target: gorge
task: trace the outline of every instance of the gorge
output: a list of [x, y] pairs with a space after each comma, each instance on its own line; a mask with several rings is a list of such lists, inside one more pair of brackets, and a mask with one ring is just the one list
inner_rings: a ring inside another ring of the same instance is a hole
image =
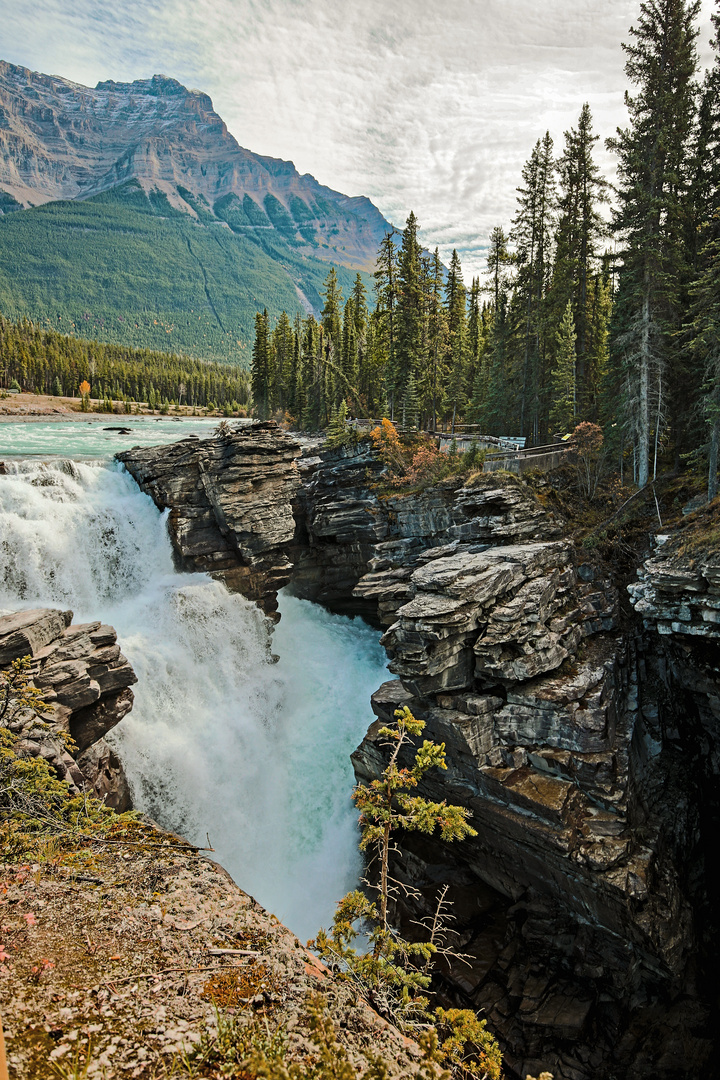
[[[417, 494], [380, 495], [368, 482], [382, 470], [370, 452], [330, 451], [299, 465], [303, 484], [281, 478], [287, 437], [277, 435], [277, 469], [264, 471], [266, 484], [279, 483], [278, 504], [295, 497], [295, 533], [287, 516], [284, 539], [265, 531], [265, 581], [271, 586], [283, 553], [291, 591], [339, 610], [362, 614], [386, 629], [383, 640], [398, 680], [384, 684], [372, 699], [380, 720], [404, 703], [427, 722], [427, 733], [448, 747], [449, 771], [428, 793], [470, 807], [479, 837], [451, 850], [423, 839], [406, 841], [395, 872], [425, 893], [430, 908], [440, 883], [452, 883], [463, 950], [471, 955], [470, 968], [448, 973], [452, 997], [485, 1009], [504, 1044], [507, 1062], [520, 1074], [545, 1066], [561, 1077], [693, 1075], [708, 1067], [715, 930], [712, 869], [705, 856], [715, 814], [710, 775], [718, 702], [714, 648], [715, 593], [712, 548], [700, 571], [659, 577], [652, 561], [639, 606], [645, 625], [621, 615], [616, 584], [598, 560], [582, 561], [563, 535], [563, 525], [515, 478], [481, 474], [466, 488], [449, 481]], [[190, 559], [199, 536], [219, 553], [233, 546], [245, 562], [260, 568], [259, 552], [244, 551], [244, 513], [228, 505], [240, 492], [231, 477], [249, 439], [230, 435], [218, 449], [186, 449], [202, 479], [193, 486], [204, 508], [183, 516], [181, 495], [161, 486], [168, 451], [141, 450], [120, 455], [130, 472], [170, 512], [171, 532], [179, 559]], [[374, 726], [353, 758], [360, 780], [379, 775], [383, 761]], [[687, 653], [699, 639], [703, 648], [689, 663]], [[702, 798], [695, 762], [703, 756]], [[203, 521], [204, 531], [193, 538], [193, 521]], [[661, 620], [665, 595], [676, 598]]]
[[[469, 807], [479, 836], [451, 849], [423, 838], [404, 842], [395, 869], [433, 907], [439, 883], [449, 883], [464, 964], [439, 973], [446, 999], [484, 1009], [516, 1075], [548, 1069], [558, 1078], [711, 1076], [713, 969], [717, 953], [717, 884], [711, 856], [716, 815], [718, 562], [711, 546], [689, 554], [677, 536], [661, 543], [632, 592], [636, 615], [619, 601], [618, 582], [592, 551], [581, 556], [566, 536], [565, 523], [514, 476], [480, 473], [464, 485], [451, 480], [415, 493], [383, 493], [374, 483], [383, 468], [367, 447], [317, 451], [266, 424], [220, 437], [122, 453], [125, 471], [88, 466], [24, 467], [2, 481], [26, 485], [33, 497], [83, 484], [98, 508], [100, 486], [113, 492], [76, 533], [72, 582], [45, 559], [42, 568], [60, 603], [66, 587], [88, 607], [112, 598], [121, 632], [124, 595], [139, 606], [134, 632], [119, 635], [142, 686], [157, 694], [157, 716], [173, 697], [173, 669], [195, 657], [205, 670], [206, 709], [187, 718], [221, 744], [216, 762], [238, 748], [222, 741], [225, 701], [242, 693], [251, 719], [259, 694], [266, 697], [264, 721], [247, 725], [253, 739], [268, 738], [266, 767], [292, 732], [292, 717], [272, 734], [266, 727], [292, 700], [282, 694], [283, 637], [299, 605], [311, 600], [339, 613], [360, 614], [383, 632], [395, 680], [387, 681], [369, 629], [326, 663], [341, 684], [324, 728], [311, 729], [312, 707], [302, 718], [313, 771], [335, 769], [316, 760], [351, 703], [373, 691], [372, 706], [380, 720], [404, 703], [427, 722], [427, 734], [447, 745], [449, 770], [426, 793]], [[134, 711], [118, 728], [119, 749], [130, 774], [145, 776], [147, 801], [159, 806], [178, 788], [191, 796], [172, 807], [173, 828], [193, 832], [193, 796], [214, 782], [183, 749], [164, 763], [132, 761]], [[269, 824], [234, 872], [243, 886], [277, 828], [274, 815], [286, 775], [272, 772], [262, 790], [242, 768], [243, 752], [230, 763], [239, 803], [250, 793], [254, 813]], [[375, 724], [352, 757], [359, 779], [377, 776], [384, 762]], [[264, 619], [254, 604], [226, 591], [226, 583], [275, 616], [276, 591], [286, 585], [271, 646], [282, 658], [272, 665]], [[368, 659], [364, 682], [350, 681], [350, 658], [364, 640]], [[4, 598], [33, 599], [31, 583], [6, 577]], [[355, 846], [347, 819], [330, 846], [332, 856]], [[33, 560], [18, 531], [16, 574]], [[421, 904], [396, 913], [404, 923], [425, 913]], [[153, 754], [178, 734], [158, 728]], [[162, 673], [141, 659], [146, 652], [166, 661]], [[152, 539], [141, 546], [137, 530], [144, 522]], [[176, 566], [164, 536], [165, 513]], [[156, 503], [137, 493], [131, 475]], [[253, 635], [237, 627], [240, 611]], [[57, 498], [57, 514], [73, 503]], [[99, 558], [110, 573], [93, 573]], [[337, 638], [338, 622], [321, 647]], [[189, 576], [199, 570], [219, 580]]]

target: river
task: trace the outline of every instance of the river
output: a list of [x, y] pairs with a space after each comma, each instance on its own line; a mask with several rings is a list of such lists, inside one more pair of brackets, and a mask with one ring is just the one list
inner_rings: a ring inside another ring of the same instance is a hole
[[[330, 922], [336, 901], [356, 884], [360, 868], [349, 756], [370, 723], [369, 695], [386, 677], [386, 660], [376, 632], [360, 620], [333, 615], [312, 604], [280, 593], [281, 620], [268, 647], [267, 622], [256, 607], [203, 574], [176, 573], [163, 516], [123, 469], [109, 458], [117, 442], [95, 422], [86, 432], [80, 453], [67, 446], [75, 424], [4, 424], [0, 429], [0, 455], [9, 471], [0, 477], [0, 609], [57, 605], [73, 609], [75, 622], [97, 620], [111, 623], [139, 678], [133, 711], [109, 737], [124, 762], [137, 808], [199, 845], [212, 844], [214, 856], [244, 888], [304, 940]], [[153, 441], [153, 428], [145, 421], [121, 445]]]

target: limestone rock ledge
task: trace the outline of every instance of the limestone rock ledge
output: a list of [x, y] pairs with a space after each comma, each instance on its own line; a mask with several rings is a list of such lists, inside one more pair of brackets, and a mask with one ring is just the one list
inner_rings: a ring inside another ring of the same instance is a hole
[[[72, 612], [46, 608], [22, 611], [0, 618], [0, 668], [7, 668], [15, 658], [32, 656], [31, 674], [33, 683], [40, 689], [51, 708], [40, 718], [51, 726], [49, 732], [39, 729], [31, 717], [20, 715], [9, 727], [21, 737], [16, 745], [18, 753], [45, 758], [74, 793], [91, 790], [119, 813], [131, 807], [130, 791], [120, 762], [103, 737], [132, 709], [133, 692], [130, 688], [138, 679], [121, 651], [114, 628], [100, 623], [72, 624]], [[77, 746], [74, 758], [59, 736], [62, 731], [69, 733]]]
[[[386, 628], [383, 638], [395, 679], [372, 696], [378, 720], [352, 758], [358, 780], [369, 781], [379, 776], [388, 757], [377, 730], [404, 703], [427, 722], [426, 736], [446, 744], [448, 770], [425, 779], [422, 794], [468, 807], [479, 836], [450, 847], [419, 836], [403, 836], [392, 873], [411, 889], [397, 914], [407, 929], [432, 912], [439, 888], [448, 883], [467, 966], [453, 963], [443, 976], [448, 999], [485, 1010], [504, 1047], [506, 1062], [520, 1076], [547, 1068], [560, 1080], [590, 1080], [615, 1074], [649, 1078], [698, 1075], [707, 1066], [709, 1000], [698, 976], [704, 885], [698, 885], [698, 813], [689, 770], [658, 729], [666, 689], [654, 675], [655, 652], [637, 633], [618, 630], [618, 592], [603, 570], [579, 561], [574, 548], [525, 484], [481, 475], [467, 488], [448, 482], [424, 492], [380, 497], [368, 482], [378, 469], [360, 456], [334, 451], [308, 467], [299, 500], [298, 553], [291, 589], [330, 606], [363, 613]], [[681, 1031], [692, 1032], [693, 1052], [683, 1060]]]
[[379, 494], [374, 485], [385, 469], [370, 448], [362, 446], [356, 449], [334, 448], [298, 462], [303, 483], [294, 502], [297, 527], [293, 557], [295, 563], [290, 588], [295, 594], [350, 614], [360, 614], [385, 627], [393, 623], [396, 611], [415, 593], [408, 580], [427, 550], [443, 548], [447, 556], [528, 540], [542, 532], [544, 540], [560, 536], [559, 523], [534, 500], [526, 487], [510, 478], [501, 483], [491, 476], [478, 476], [472, 487], [465, 488], [450, 479], [418, 493]]
[[160, 510], [169, 509], [168, 527], [175, 554], [183, 570], [204, 571], [225, 582], [228, 588], [253, 600], [273, 619], [277, 608], [277, 591], [289, 581], [291, 564], [287, 553], [296, 528], [291, 505], [300, 482], [296, 462], [300, 454], [299, 444], [272, 421], [233, 428], [230, 434], [200, 441], [191, 438], [166, 446], [133, 449], [117, 455], [143, 491], [150, 495]]

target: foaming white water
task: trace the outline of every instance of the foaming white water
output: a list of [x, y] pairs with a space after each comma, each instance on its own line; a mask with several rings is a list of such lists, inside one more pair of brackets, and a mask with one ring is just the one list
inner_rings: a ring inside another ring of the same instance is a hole
[[162, 515], [122, 469], [98, 465], [59, 463], [52, 465], [24, 464], [0, 479], [0, 608], [9, 609], [49, 604], [71, 607], [77, 621], [102, 619], [116, 627], [121, 645], [138, 675], [135, 708], [111, 737], [120, 750], [138, 807], [199, 844], [209, 834], [217, 856], [241, 885], [304, 938], [329, 921], [337, 899], [354, 884], [359, 870], [349, 755], [369, 723], [368, 697], [385, 676], [385, 660], [375, 633], [361, 622], [330, 615], [304, 601], [281, 596], [282, 619], [272, 641], [280, 662], [271, 662], [265, 620], [254, 606], [203, 575], [176, 574]]

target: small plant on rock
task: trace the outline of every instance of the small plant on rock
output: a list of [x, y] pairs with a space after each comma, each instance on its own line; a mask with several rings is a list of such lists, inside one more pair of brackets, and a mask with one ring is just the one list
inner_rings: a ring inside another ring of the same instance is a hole
[[605, 462], [603, 452], [603, 434], [601, 429], [598, 425], [588, 422], [583, 422], [576, 427], [569, 442], [569, 448], [574, 459], [579, 488], [585, 497], [591, 500], [595, 494], [603, 472]]
[[[382, 727], [379, 732], [390, 752], [390, 759], [380, 778], [355, 788], [352, 796], [360, 813], [361, 850], [375, 857], [378, 879], [364, 882], [369, 893], [355, 890], [339, 902], [330, 932], [321, 929], [312, 945], [329, 965], [346, 973], [380, 1013], [406, 1029], [423, 1029], [433, 1045], [434, 1060], [443, 1064], [457, 1077], [497, 1080], [501, 1074], [501, 1055], [496, 1042], [471, 1010], [431, 1011], [428, 995], [432, 957], [444, 950], [445, 926], [442, 918], [446, 889], [442, 893], [426, 939], [412, 942], [404, 939], [390, 923], [389, 908], [398, 891], [390, 870], [394, 831], [400, 829], [431, 834], [438, 830], [443, 841], [453, 841], [476, 835], [465, 808], [425, 799], [415, 792], [424, 776], [432, 768], [446, 769], [445, 746], [424, 739], [409, 765], [400, 764], [404, 753], [423, 732], [425, 725], [406, 706], [395, 711], [395, 723]], [[362, 930], [367, 934], [368, 949], [364, 952], [354, 946]]]
[[48, 709], [43, 693], [32, 684], [31, 669], [32, 661], [30, 655], [13, 660], [8, 669], [0, 671], [0, 726], [9, 726], [23, 712], [27, 710], [39, 711]]

